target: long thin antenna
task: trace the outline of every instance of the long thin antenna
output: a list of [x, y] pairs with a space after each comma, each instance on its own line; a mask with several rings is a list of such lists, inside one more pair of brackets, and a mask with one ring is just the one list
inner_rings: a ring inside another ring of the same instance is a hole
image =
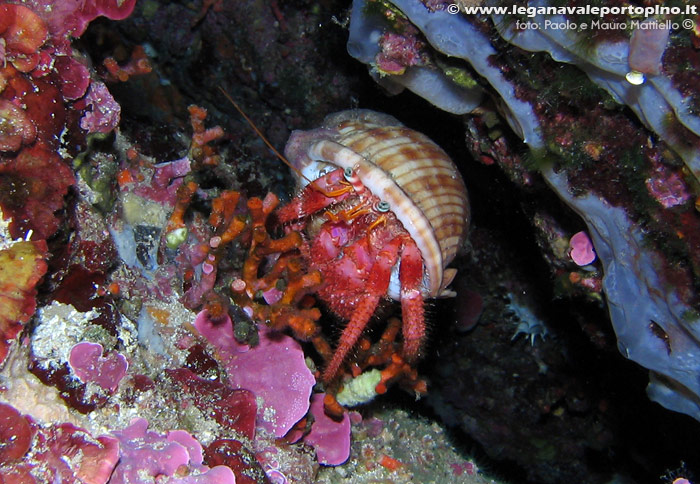
[[218, 86], [221, 91], [228, 100], [248, 123], [255, 132], [275, 155], [283, 162], [309, 183], [313, 182], [307, 178], [299, 169], [291, 164], [268, 140], [265, 136], [250, 118], [246, 114], [226, 91], [220, 86]]

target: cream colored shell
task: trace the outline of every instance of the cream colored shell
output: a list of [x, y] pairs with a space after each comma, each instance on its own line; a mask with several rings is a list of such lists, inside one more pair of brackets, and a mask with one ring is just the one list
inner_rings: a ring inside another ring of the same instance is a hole
[[311, 144], [307, 152], [311, 160], [326, 162], [345, 168], [353, 168], [364, 185], [377, 197], [390, 203], [392, 211], [412, 237], [422, 254], [425, 274], [423, 294], [429, 298], [447, 294], [445, 289], [455, 275], [455, 270], [445, 268], [454, 258], [467, 234], [470, 214], [466, 188], [456, 166], [445, 152], [425, 135], [405, 127], [393, 117], [365, 110], [342, 111], [326, 118], [325, 126], [338, 134], [328, 139], [322, 139]]

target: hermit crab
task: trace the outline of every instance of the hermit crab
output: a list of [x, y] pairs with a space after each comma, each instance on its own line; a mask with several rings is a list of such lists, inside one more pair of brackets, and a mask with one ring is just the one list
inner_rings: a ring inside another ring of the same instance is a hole
[[329, 115], [320, 129], [293, 132], [284, 153], [298, 171], [301, 188], [297, 196], [278, 211], [278, 220], [290, 230], [303, 230], [307, 237], [303, 255], [311, 267], [321, 272], [324, 283], [317, 293], [334, 312], [348, 321], [333, 355], [322, 376], [325, 382], [333, 379], [370, 320], [382, 298], [388, 297], [401, 302], [404, 358], [409, 361], [416, 360], [425, 336], [424, 299], [450, 295], [447, 288], [457, 271], [448, 267], [466, 236], [470, 213], [465, 185], [455, 165], [446, 153], [426, 136], [405, 127], [393, 117], [367, 110], [352, 110]]

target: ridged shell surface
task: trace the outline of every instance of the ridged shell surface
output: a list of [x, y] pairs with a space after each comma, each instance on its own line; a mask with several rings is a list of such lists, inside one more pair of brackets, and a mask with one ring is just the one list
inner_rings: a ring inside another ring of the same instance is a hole
[[[426, 229], [418, 229], [417, 237], [436, 240], [439, 245], [439, 254], [430, 254], [434, 244], [416, 242], [421, 250], [426, 266], [430, 265], [426, 258], [441, 259], [438, 273], [441, 281], [433, 281], [429, 296], [436, 296], [450, 281], [443, 271], [454, 258], [467, 234], [470, 214], [466, 188], [457, 168], [448, 155], [425, 135], [405, 127], [392, 117], [369, 111], [362, 110], [337, 113], [326, 119], [325, 126], [338, 131], [334, 141], [360, 155], [388, 175], [404, 193], [396, 199], [399, 204], [403, 204], [404, 196], [408, 198], [405, 210], [392, 209], [404, 226], [414, 224], [411, 213], [420, 210], [431, 226]], [[437, 282], [439, 289], [434, 289]]]
[[444, 151], [423, 134], [404, 127], [373, 127], [354, 122], [347, 122], [340, 129], [341, 137], [337, 142], [352, 149], [366, 158], [388, 173], [426, 216], [430, 222], [441, 249], [444, 267], [453, 260], [466, 235], [469, 212], [465, 185], [454, 164]]

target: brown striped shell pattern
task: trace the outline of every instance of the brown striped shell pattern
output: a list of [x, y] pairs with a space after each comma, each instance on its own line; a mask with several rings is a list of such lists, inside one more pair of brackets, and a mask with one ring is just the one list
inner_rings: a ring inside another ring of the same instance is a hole
[[[390, 209], [413, 239], [420, 251], [423, 261], [424, 275], [422, 291], [424, 297], [433, 297], [454, 295], [447, 288], [457, 271], [448, 267], [465, 239], [469, 224], [470, 212], [465, 185], [456, 166], [446, 153], [425, 135], [408, 128], [391, 116], [367, 110], [348, 110], [327, 117], [322, 128], [293, 134], [285, 150], [288, 159], [311, 181], [336, 168], [352, 169], [359, 177], [363, 185], [382, 201], [388, 202]], [[399, 300], [399, 286], [397, 278], [393, 274], [388, 296]]]

